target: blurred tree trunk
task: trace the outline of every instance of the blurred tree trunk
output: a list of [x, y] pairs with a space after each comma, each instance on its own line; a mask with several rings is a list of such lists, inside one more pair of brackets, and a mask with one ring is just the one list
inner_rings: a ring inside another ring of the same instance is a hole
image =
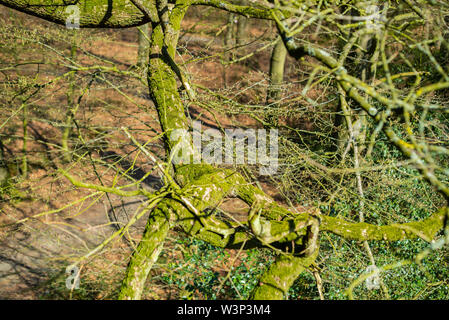
[[7, 182], [10, 177], [10, 175], [8, 167], [5, 159], [4, 152], [4, 147], [2, 142], [0, 139], [0, 186], [4, 186]]
[[239, 16], [237, 22], [236, 40], [236, 44], [239, 45], [243, 45], [247, 42], [248, 36], [247, 28], [248, 24], [248, 20], [247, 18], [243, 16]]
[[[370, 0], [357, 3], [350, 11], [351, 15], [355, 17], [372, 16], [376, 16], [366, 21], [365, 29], [372, 32], [363, 33], [357, 40], [356, 47], [354, 51], [352, 67], [359, 78], [364, 82], [370, 83], [375, 76], [379, 50], [376, 50], [379, 42], [379, 30], [375, 29], [378, 23], [376, 20], [381, 18], [381, 10], [378, 0]], [[335, 127], [336, 127], [335, 136], [337, 140], [337, 148], [344, 158], [346, 154], [348, 145], [347, 146], [348, 139], [356, 139], [359, 146], [358, 149], [360, 155], [365, 149], [367, 123], [367, 118], [365, 112], [361, 110], [360, 114], [351, 112], [351, 115], [336, 116]], [[351, 138], [345, 123], [348, 121], [344, 116], [354, 117], [353, 121], [353, 125], [359, 129], [354, 132], [357, 135]], [[342, 44], [342, 51], [345, 44]]]
[[[277, 43], [273, 49], [270, 62], [269, 79], [269, 86], [267, 92], [266, 103], [272, 107], [276, 108], [278, 105], [281, 98], [281, 92], [284, 75], [285, 63], [286, 58], [287, 54], [287, 50], [283, 42], [279, 36]], [[267, 114], [265, 121], [272, 125], [277, 125], [277, 118], [275, 110], [270, 110]]]
[[141, 69], [145, 71], [147, 67], [149, 51], [149, 32], [150, 30], [149, 23], [147, 23], [137, 28], [138, 30], [138, 49], [137, 66]]
[[[229, 51], [232, 46], [234, 23], [235, 16], [232, 12], [228, 14], [227, 27], [226, 32], [224, 38], [224, 48], [226, 51], [223, 58], [224, 62], [228, 62], [232, 60], [232, 55]], [[222, 75], [223, 77], [224, 87], [227, 87], [227, 83], [228, 81], [226, 69], [227, 65], [225, 63], [223, 66], [223, 70]]]

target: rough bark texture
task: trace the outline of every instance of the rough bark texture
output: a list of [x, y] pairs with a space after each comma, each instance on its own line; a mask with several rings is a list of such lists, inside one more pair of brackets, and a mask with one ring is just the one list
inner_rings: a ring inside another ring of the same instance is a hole
[[314, 262], [317, 256], [317, 251], [314, 255], [307, 257], [293, 257], [281, 255], [276, 260], [262, 276], [259, 282], [259, 286], [254, 291], [251, 297], [254, 300], [282, 300], [287, 298], [287, 294], [289, 289], [302, 272]]
[[93, 27], [118, 28], [123, 28], [141, 25], [149, 21], [130, 1], [124, 0], [81, 0], [77, 1], [49, 0], [2, 0], [0, 3], [11, 8], [42, 18], [55, 23], [65, 25], [68, 18], [70, 17], [71, 13], [66, 11], [67, 7], [71, 5], [76, 5], [80, 11], [80, 27], [86, 28]]
[[270, 62], [270, 71], [269, 69], [270, 84], [267, 95], [267, 103], [271, 103], [279, 100], [281, 95], [281, 86], [283, 82], [284, 74], [285, 62], [287, 54], [287, 50], [283, 42], [280, 38], [273, 49]]
[[150, 24], [145, 24], [140, 27], [140, 30], [137, 30], [138, 34], [138, 49], [137, 66], [145, 71], [148, 64], [149, 52], [149, 40], [148, 42], [150, 28]]
[[4, 153], [4, 149], [2, 141], [0, 139], [0, 186], [2, 187], [7, 184], [8, 181], [10, 177], [9, 168], [8, 168]]
[[237, 45], [244, 45], [247, 41], [248, 38], [247, 33], [248, 20], [247, 18], [243, 16], [239, 16], [238, 19], [237, 23], [236, 42]]
[[136, 300], [140, 299], [144, 288], [144, 286], [152, 267], [157, 260], [163, 247], [164, 241], [169, 230], [169, 216], [172, 215], [172, 208], [166, 204], [160, 204], [153, 212], [150, 217], [141, 240], [128, 265], [125, 277], [122, 284], [121, 290], [119, 295], [119, 299], [124, 300]]

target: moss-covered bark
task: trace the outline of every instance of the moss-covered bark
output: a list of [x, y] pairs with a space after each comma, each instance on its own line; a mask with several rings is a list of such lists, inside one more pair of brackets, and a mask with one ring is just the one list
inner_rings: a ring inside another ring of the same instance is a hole
[[150, 24], [145, 24], [139, 28], [141, 29], [137, 30], [138, 34], [138, 47], [137, 66], [143, 70], [146, 70], [148, 64], [149, 50], [149, 40], [148, 42], [150, 28]]
[[[166, 134], [177, 129], [186, 130], [188, 127], [181, 99], [177, 89], [176, 76], [167, 60], [174, 58], [181, 19], [189, 6], [184, 4], [188, 1], [179, 1], [170, 14], [169, 27], [153, 23], [153, 30], [151, 38], [148, 71], [148, 82], [151, 96], [156, 106], [162, 128]], [[153, 264], [157, 261], [170, 226], [170, 220], [175, 219], [175, 212], [179, 217], [179, 213], [186, 212], [173, 200], [167, 200], [158, 205], [148, 222], [144, 235], [136, 250], [133, 254], [127, 268], [126, 274], [119, 297], [121, 299], [140, 299], [145, 282]], [[166, 137], [167, 154], [169, 154], [177, 142]]]
[[312, 255], [307, 257], [295, 257], [280, 255], [265, 273], [264, 273], [259, 281], [259, 284], [253, 292], [250, 299], [257, 300], [282, 300], [287, 298], [287, 294], [289, 289], [302, 272], [314, 262], [317, 256], [318, 252], [316, 252]]
[[143, 291], [145, 282], [150, 272], [152, 267], [157, 260], [161, 251], [170, 226], [170, 217], [172, 214], [172, 208], [164, 204], [160, 204], [153, 212], [148, 221], [142, 238], [128, 265], [119, 295], [119, 299], [126, 300], [136, 300], [140, 299]]
[[394, 224], [382, 226], [377, 226], [366, 223], [353, 223], [345, 221], [342, 219], [326, 216], [322, 216], [322, 220], [320, 228], [321, 231], [328, 231], [341, 236], [346, 239], [363, 241], [366, 240], [377, 240], [396, 241], [400, 240], [421, 238], [427, 241], [431, 241], [438, 231], [442, 230], [447, 216], [447, 208], [442, 208], [428, 218], [420, 221], [401, 224]]
[[[67, 7], [71, 5], [76, 5], [80, 11], [80, 28], [124, 28], [135, 27], [150, 22], [149, 17], [140, 10], [130, 0], [74, 0], [70, 1], [58, 0], [0, 0], [0, 4], [11, 8], [58, 24], [65, 25], [67, 20], [71, 13], [66, 11]], [[269, 8], [258, 7], [254, 7], [250, 5], [238, 5], [228, 2], [217, 0], [192, 0], [191, 5], [198, 5], [209, 6], [248, 17], [263, 19], [272, 19]], [[141, 0], [142, 4], [150, 7], [156, 0]], [[169, 3], [175, 3], [175, 0], [170, 0]], [[284, 12], [287, 17], [289, 12]]]
[[281, 86], [283, 82], [285, 62], [287, 54], [287, 50], [282, 40], [279, 37], [278, 41], [273, 49], [270, 62], [270, 66], [269, 75], [270, 83], [267, 94], [267, 103], [270, 104], [279, 100], [281, 91]]
[[186, 138], [183, 134], [177, 139], [169, 139], [174, 130], [179, 130], [187, 133], [189, 128], [183, 104], [178, 90], [176, 70], [174, 70], [173, 65], [180, 28], [183, 17], [189, 6], [189, 1], [179, 1], [172, 10], [166, 29], [165, 31], [160, 24], [154, 24], [151, 39], [149, 64], [148, 67], [148, 81], [150, 94], [156, 106], [161, 126], [166, 135], [166, 147], [168, 155], [181, 138]]
[[77, 1], [49, 0], [1, 0], [0, 4], [47, 20], [59, 24], [65, 25], [67, 20], [72, 13], [66, 10], [69, 5], [76, 5], [80, 12], [80, 27], [87, 28], [93, 27], [116, 28], [123, 28], [136, 26], [144, 24], [149, 21], [135, 5], [131, 1], [125, 0], [81, 0]]
[[[256, 238], [246, 222], [242, 225], [228, 221], [224, 221], [210, 212], [205, 211], [209, 208], [215, 208], [226, 197], [237, 192], [239, 185], [248, 185], [242, 177], [231, 170], [216, 169], [208, 165], [189, 165], [178, 167], [178, 174], [184, 185], [181, 189], [174, 190], [171, 197], [164, 200], [159, 204], [151, 218], [148, 222], [144, 236], [132, 258], [129, 264], [121, 291], [120, 298], [125, 299], [139, 299], [145, 282], [152, 265], [156, 261], [170, 225], [179, 225], [187, 234], [208, 242], [218, 247], [229, 248], [236, 248], [246, 241], [247, 247], [264, 246], [275, 242], [279, 244], [295, 242], [301, 249], [307, 242], [302, 240], [307, 233], [306, 226], [310, 216], [306, 214], [297, 215], [296, 219], [286, 219], [282, 221], [273, 220], [267, 221], [270, 232], [267, 239]], [[277, 208], [274, 202], [265, 207], [275, 211], [275, 216], [279, 217], [279, 213], [287, 213]], [[263, 294], [265, 286], [259, 290], [259, 294]], [[285, 248], [281, 244], [278, 248]]]

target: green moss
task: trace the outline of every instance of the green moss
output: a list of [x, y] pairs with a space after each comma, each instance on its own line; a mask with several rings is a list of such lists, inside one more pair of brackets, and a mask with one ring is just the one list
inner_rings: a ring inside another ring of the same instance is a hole
[[119, 295], [119, 299], [126, 300], [133, 300], [140, 299], [142, 294], [145, 282], [152, 267], [157, 260], [161, 251], [169, 230], [169, 217], [171, 214], [171, 208], [163, 203], [154, 210], [147, 223], [145, 231], [141, 240], [128, 265], [125, 277]]
[[323, 216], [322, 218], [321, 231], [329, 231], [345, 238], [346, 239], [363, 241], [364, 240], [378, 240], [395, 241], [400, 240], [422, 238], [427, 241], [431, 241], [437, 232], [443, 228], [445, 219], [447, 212], [447, 208], [442, 208], [430, 217], [421, 221], [402, 224], [395, 224], [383, 226], [377, 226], [366, 223], [353, 223], [340, 219], [328, 216]]

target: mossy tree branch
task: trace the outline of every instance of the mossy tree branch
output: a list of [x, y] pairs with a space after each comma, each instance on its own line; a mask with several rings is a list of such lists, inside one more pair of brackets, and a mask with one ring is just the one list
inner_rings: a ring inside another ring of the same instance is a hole
[[150, 21], [131, 1], [123, 0], [74, 0], [70, 1], [56, 0], [1, 0], [0, 4], [4, 5], [11, 8], [64, 26], [71, 13], [67, 11], [67, 6], [76, 5], [80, 11], [80, 27], [85, 28], [125, 28], [139, 26]]

